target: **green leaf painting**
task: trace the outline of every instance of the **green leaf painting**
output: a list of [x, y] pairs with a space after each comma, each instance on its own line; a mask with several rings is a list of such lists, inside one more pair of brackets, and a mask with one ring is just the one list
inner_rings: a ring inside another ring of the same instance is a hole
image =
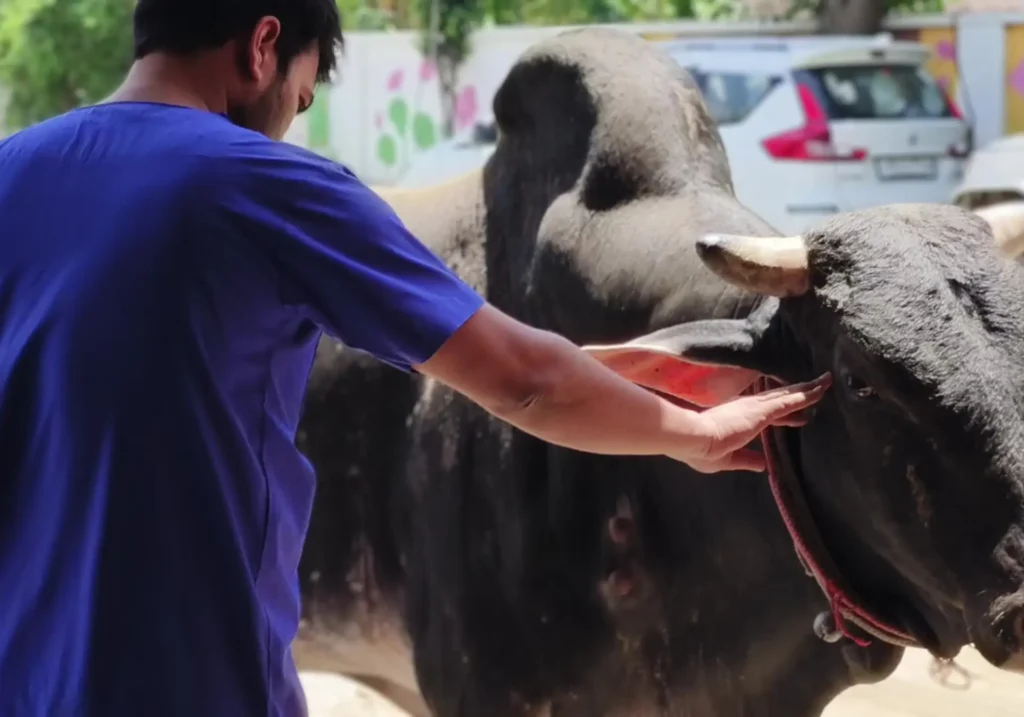
[[389, 109], [389, 116], [397, 131], [400, 136], [406, 133], [408, 118], [408, 107], [404, 99], [400, 97], [396, 97], [390, 102]]
[[[437, 145], [441, 139], [440, 124], [429, 112], [420, 110], [421, 87], [403, 87], [403, 79], [406, 73], [403, 68], [397, 68], [387, 74], [385, 107], [375, 115], [375, 124], [378, 134], [376, 141], [376, 154], [379, 161], [388, 168], [401, 168], [408, 165], [417, 152], [426, 151]], [[434, 74], [426, 71], [433, 67], [425, 64], [420, 67], [419, 78], [421, 85], [434, 79]]]
[[417, 147], [422, 150], [428, 149], [434, 145], [436, 141], [436, 130], [434, 120], [428, 115], [419, 111], [415, 116], [413, 122], [413, 137]]
[[377, 152], [380, 159], [386, 166], [393, 167], [397, 162], [398, 156], [397, 145], [393, 137], [389, 135], [383, 135], [378, 139], [377, 146]]
[[307, 112], [308, 144], [310, 149], [317, 149], [329, 147], [330, 142], [330, 123], [328, 109], [329, 98], [326, 91], [322, 91], [314, 96], [313, 102]]

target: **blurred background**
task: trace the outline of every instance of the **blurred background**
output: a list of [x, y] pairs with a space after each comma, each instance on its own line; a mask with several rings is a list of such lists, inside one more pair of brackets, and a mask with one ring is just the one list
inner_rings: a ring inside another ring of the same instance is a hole
[[[369, 184], [416, 187], [437, 182], [484, 164], [498, 139], [490, 109], [494, 93], [518, 55], [539, 39], [575, 25], [607, 24], [633, 31], [660, 45], [695, 77], [725, 140], [739, 198], [781, 231], [796, 231], [834, 212], [897, 201], [954, 202], [971, 207], [1024, 196], [1024, 71], [1024, 0], [422, 0], [338, 0], [346, 30], [346, 47], [335, 82], [321, 89], [311, 110], [296, 121], [287, 140], [345, 163]], [[115, 87], [131, 61], [131, 0], [0, 0], [0, 132], [7, 133], [77, 106], [101, 100]]]

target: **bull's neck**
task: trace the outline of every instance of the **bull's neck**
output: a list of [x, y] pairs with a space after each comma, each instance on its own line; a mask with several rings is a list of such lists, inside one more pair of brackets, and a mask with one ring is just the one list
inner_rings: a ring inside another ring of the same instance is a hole
[[[935, 630], [938, 626], [945, 633], [956, 615], [944, 615], [942, 609], [935, 607], [934, 597], [902, 572], [895, 559], [884, 547], [884, 539], [875, 534], [870, 515], [862, 514], [856, 518], [830, 504], [827, 499], [814, 496], [817, 492], [828, 489], [820, 485], [813, 485], [807, 491], [808, 504], [821, 534], [823, 546], [839, 575], [829, 576], [833, 580], [840, 580], [854, 591], [857, 607], [868, 612], [874, 617], [937, 649]], [[942, 634], [942, 643], [948, 643], [951, 634]]]
[[[619, 640], [648, 644], [653, 658], [673, 665], [677, 678], [684, 681], [713, 669], [725, 682], [700, 686], [704, 700], [737, 715], [753, 707], [746, 701], [777, 692], [779, 711], [764, 714], [809, 717], [847, 686], [877, 670], [886, 674], [892, 665], [873, 666], [871, 662], [891, 655], [884, 645], [856, 655], [857, 664], [848, 663], [845, 651], [817, 640], [811, 629], [815, 616], [828, 607], [815, 583], [804, 575], [766, 483], [748, 474], [721, 474], [711, 479], [664, 458], [613, 458], [580, 454], [554, 446], [544, 446], [547, 457], [529, 462], [535, 466], [546, 466], [548, 495], [539, 500], [556, 535], [544, 554], [551, 555], [551, 545], [574, 545], [572, 557], [566, 560], [575, 581], [566, 576], [565, 584], [591, 581]], [[807, 701], [798, 705], [787, 701], [788, 689], [797, 689]], [[692, 686], [669, 698], [673, 702], [693, 697]], [[593, 535], [599, 530], [600, 540], [579, 542], [578, 534]], [[574, 573], [594, 566], [588, 578]], [[814, 663], [813, 675], [805, 668]]]

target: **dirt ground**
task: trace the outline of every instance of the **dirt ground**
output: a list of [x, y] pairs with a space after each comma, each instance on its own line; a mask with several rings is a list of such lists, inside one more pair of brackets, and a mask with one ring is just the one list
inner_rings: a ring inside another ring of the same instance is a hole
[[[909, 651], [895, 674], [882, 684], [858, 687], [847, 691], [825, 711], [823, 717], [1020, 717], [1024, 714], [1024, 676], [1001, 672], [991, 667], [974, 651], [965, 649], [956, 660], [963, 671], [946, 673], [944, 687], [939, 676], [931, 675], [931, 658], [919, 650]], [[310, 717], [408, 717], [405, 713], [371, 691], [337, 676], [309, 672], [302, 675], [310, 710]]]

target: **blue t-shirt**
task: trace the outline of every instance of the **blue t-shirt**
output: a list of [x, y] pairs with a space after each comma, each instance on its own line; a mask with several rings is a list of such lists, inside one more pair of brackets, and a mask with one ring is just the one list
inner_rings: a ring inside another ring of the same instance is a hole
[[315, 490], [312, 470], [293, 444], [303, 391], [321, 330], [404, 370], [429, 358], [484, 302], [406, 230], [389, 207], [345, 169], [304, 150], [235, 126], [221, 115], [159, 104], [116, 103], [73, 111], [0, 141], [0, 714], [4, 717], [199, 717], [291, 717], [305, 712], [290, 648], [300, 618], [297, 568]]

